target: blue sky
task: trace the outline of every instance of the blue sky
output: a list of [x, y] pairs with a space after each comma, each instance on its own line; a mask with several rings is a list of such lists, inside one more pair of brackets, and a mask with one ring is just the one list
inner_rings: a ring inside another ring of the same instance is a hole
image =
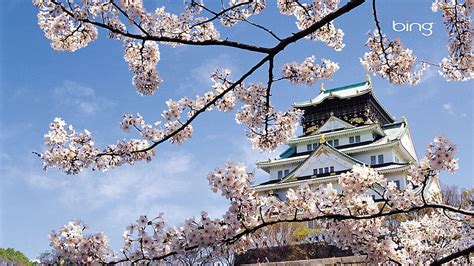
[[[103, 146], [125, 137], [134, 137], [121, 132], [118, 125], [123, 114], [140, 112], [147, 120], [158, 120], [168, 98], [177, 99], [185, 95], [192, 96], [209, 90], [209, 73], [216, 67], [232, 68], [235, 78], [260, 59], [260, 55], [244, 53], [227, 48], [191, 47], [172, 48], [161, 45], [161, 61], [157, 66], [164, 81], [153, 97], [138, 96], [131, 84], [131, 74], [127, 69], [120, 43], [107, 39], [102, 31], [98, 41], [74, 53], [53, 51], [37, 25], [36, 10], [30, 1], [6, 0], [0, 4], [0, 209], [0, 247], [12, 247], [23, 251], [32, 259], [49, 248], [47, 234], [73, 218], [80, 218], [88, 223], [92, 231], [103, 231], [108, 235], [114, 248], [120, 248], [123, 228], [142, 214], [153, 216], [163, 211], [170, 224], [178, 224], [186, 218], [206, 209], [213, 217], [222, 214], [227, 204], [220, 196], [210, 192], [206, 176], [208, 172], [230, 160], [246, 162], [252, 170], [254, 161], [276, 155], [262, 154], [253, 150], [243, 135], [244, 127], [235, 124], [233, 114], [210, 112], [197, 119], [193, 138], [181, 146], [166, 144], [159, 147], [158, 155], [151, 163], [140, 163], [132, 167], [127, 166], [104, 173], [87, 171], [77, 176], [68, 176], [53, 169], [46, 172], [42, 171], [41, 163], [31, 152], [43, 150], [42, 143], [48, 124], [58, 115], [79, 129], [86, 128], [92, 132], [98, 144]], [[438, 76], [436, 69], [430, 69], [421, 83], [417, 87], [395, 86], [378, 78], [372, 78], [375, 93], [387, 110], [399, 120], [403, 114], [407, 117], [418, 154], [422, 154], [429, 141], [438, 133], [443, 133], [459, 146], [460, 169], [454, 176], [442, 175], [442, 183], [473, 187], [473, 100], [472, 83], [448, 83]], [[421, 58], [435, 62], [446, 55], [446, 35], [439, 14], [430, 12], [431, 1], [391, 1], [378, 1], [383, 30], [391, 37], [399, 37]], [[339, 63], [341, 68], [332, 80], [323, 82], [327, 88], [352, 84], [365, 80], [366, 71], [358, 61], [364, 52], [365, 33], [373, 27], [369, 2], [337, 21], [336, 25], [345, 31], [345, 49], [338, 53], [321, 44], [307, 41], [289, 47], [277, 59], [277, 64], [293, 61], [300, 61], [313, 54], [318, 58], [329, 58]], [[273, 89], [273, 101], [278, 108], [287, 109], [292, 102], [310, 99], [318, 93], [319, 83], [312, 87], [291, 85], [280, 81]], [[271, 25], [282, 37], [296, 30], [293, 18], [277, 15], [273, 1], [268, 1], [270, 7], [255, 21]], [[407, 22], [434, 23], [433, 34], [427, 37], [418, 32], [394, 32], [391, 28], [392, 21]], [[271, 45], [271, 40], [245, 27], [240, 27], [230, 34], [228, 38]], [[265, 81], [265, 72], [259, 71], [250, 81]], [[264, 172], [258, 172], [257, 182], [265, 180]]]

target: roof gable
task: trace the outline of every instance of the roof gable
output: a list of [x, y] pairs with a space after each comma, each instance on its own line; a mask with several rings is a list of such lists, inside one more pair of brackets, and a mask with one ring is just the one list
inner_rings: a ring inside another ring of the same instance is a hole
[[346, 122], [341, 119], [334, 116], [331, 116], [315, 133], [317, 134], [325, 132], [338, 130], [341, 129], [346, 129], [353, 128], [356, 126], [350, 125], [352, 124]]
[[291, 172], [284, 178], [279, 183], [284, 183], [294, 181], [296, 178], [304, 176], [309, 176], [313, 175], [313, 169], [325, 168], [332, 166], [334, 167], [334, 172], [347, 171], [352, 169], [353, 165], [358, 164], [363, 164], [363, 163], [343, 153], [324, 143], [323, 143], [314, 151], [299, 165]]
[[299, 108], [303, 108], [309, 106], [316, 105], [322, 102], [328, 98], [340, 98], [342, 99], [349, 98], [367, 93], [371, 91], [371, 86], [369, 81], [359, 83], [342, 87], [335, 88], [323, 90], [321, 90], [320, 94], [315, 98], [309, 101], [294, 103], [294, 107]]

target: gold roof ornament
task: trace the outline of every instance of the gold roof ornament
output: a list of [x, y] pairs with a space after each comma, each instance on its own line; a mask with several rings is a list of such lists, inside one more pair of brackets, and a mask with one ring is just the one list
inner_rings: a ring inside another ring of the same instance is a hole
[[324, 83], [321, 83], [319, 92], [320, 94], [324, 92]]
[[371, 78], [369, 74], [366, 74], [366, 82], [369, 84], [367, 85], [371, 85]]
[[326, 138], [324, 134], [320, 137], [319, 143], [322, 144], [326, 142]]
[[408, 125], [407, 120], [408, 119], [404, 116], [402, 116], [402, 122], [406, 127]]

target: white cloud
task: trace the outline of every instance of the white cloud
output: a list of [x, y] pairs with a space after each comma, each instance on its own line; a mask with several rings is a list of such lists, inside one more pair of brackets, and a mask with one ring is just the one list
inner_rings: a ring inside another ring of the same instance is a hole
[[[85, 206], [77, 208], [81, 213], [102, 212], [101, 216], [97, 217], [95, 223], [106, 224], [115, 227], [124, 226], [124, 222], [133, 222], [139, 215], [146, 214], [151, 216], [157, 215], [161, 212], [165, 213], [165, 218], [173, 224], [181, 223], [191, 215], [196, 215], [201, 210], [211, 210], [211, 214], [217, 217], [225, 213], [226, 204], [222, 196], [214, 197], [208, 186], [207, 175], [210, 169], [203, 169], [195, 160], [192, 155], [181, 152], [169, 152], [166, 156], [158, 157], [149, 163], [139, 163], [133, 166], [125, 166], [102, 173], [98, 172], [86, 171], [76, 176], [68, 176], [53, 169], [42, 173], [37, 164], [34, 168], [24, 169], [12, 168], [6, 171], [8, 176], [23, 177], [29, 187], [47, 194], [55, 196], [62, 206]], [[111, 220], [116, 222], [111, 224]]]
[[164, 153], [163, 149], [151, 163], [138, 163], [132, 166], [124, 166], [104, 173], [87, 171], [75, 176], [68, 176], [55, 169], [51, 169], [46, 172], [42, 172], [39, 160], [35, 157], [28, 158], [20, 165], [9, 164], [4, 168], [0, 168], [0, 176], [7, 177], [1, 181], [7, 184], [23, 187], [41, 200], [29, 203], [37, 209], [53, 210], [58, 214], [54, 224], [46, 223], [47, 219], [40, 214], [36, 219], [43, 222], [40, 227], [50, 229], [57, 228], [58, 224], [65, 223], [71, 219], [82, 219], [91, 227], [90, 232], [102, 231], [109, 236], [113, 249], [119, 249], [122, 243], [121, 234], [126, 226], [134, 221], [141, 215], [152, 217], [162, 213], [170, 226], [180, 225], [190, 217], [199, 215], [202, 210], [208, 211], [211, 217], [217, 218], [224, 214], [229, 205], [224, 197], [211, 192], [208, 183], [207, 174], [210, 170], [200, 160], [188, 152], [170, 151]]
[[455, 115], [454, 110], [453, 112], [453, 107], [451, 103], [446, 103], [442, 105], [442, 107], [443, 111], [451, 115]]
[[211, 84], [210, 75], [214, 70], [226, 68], [231, 70], [233, 74], [238, 73], [239, 71], [237, 66], [233, 64], [234, 60], [230, 55], [226, 54], [220, 54], [216, 56], [206, 60], [196, 67], [192, 69], [190, 75], [183, 79], [178, 88], [179, 91], [188, 93], [191, 92], [197, 93], [201, 93], [205, 91], [211, 90]]
[[423, 83], [427, 82], [433, 79], [434, 78], [439, 77], [439, 75], [436, 67], [432, 66], [431, 66], [427, 68], [421, 77], [420, 84]]
[[459, 108], [457, 111], [455, 107], [452, 103], [445, 103], [443, 104], [442, 104], [441, 108], [443, 112], [449, 115], [458, 117], [467, 118], [468, 116], [468, 114], [464, 112], [459, 113]]
[[65, 107], [74, 109], [84, 114], [93, 114], [100, 110], [104, 110], [108, 108], [113, 107], [115, 104], [111, 101], [105, 98], [97, 96], [95, 92], [92, 88], [84, 86], [76, 82], [72, 81], [65, 81], [62, 86], [58, 87], [53, 90], [53, 95], [56, 100], [56, 102]]
[[232, 140], [233, 153], [229, 154], [229, 158], [228, 161], [242, 162], [247, 166], [247, 170], [255, 173], [255, 178], [254, 182], [258, 184], [267, 181], [269, 177], [267, 173], [262, 170], [257, 168], [256, 162], [260, 161], [264, 161], [270, 158], [274, 158], [279, 156], [287, 147], [286, 145], [280, 145], [277, 149], [272, 152], [261, 152], [253, 148], [249, 140], [244, 137], [240, 137]]

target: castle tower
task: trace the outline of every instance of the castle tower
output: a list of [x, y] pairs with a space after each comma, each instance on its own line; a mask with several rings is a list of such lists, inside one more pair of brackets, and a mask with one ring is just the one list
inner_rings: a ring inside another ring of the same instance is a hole
[[[285, 200], [287, 189], [296, 188], [304, 182], [308, 182], [311, 187], [317, 187], [321, 184], [333, 183], [334, 187], [339, 190], [338, 179], [340, 174], [351, 170], [354, 164], [368, 165], [382, 174], [390, 181], [394, 181], [400, 189], [406, 185], [406, 175], [410, 165], [418, 160], [407, 123], [405, 118], [397, 122], [382, 106], [373, 93], [372, 85], [369, 79], [364, 82], [337, 88], [329, 89], [321, 88], [319, 95], [313, 99], [305, 102], [295, 103], [294, 107], [304, 111], [301, 122], [304, 133], [300, 136], [291, 138], [288, 143], [288, 149], [277, 158], [256, 163], [257, 167], [268, 173], [270, 180], [254, 187], [259, 194], [274, 195], [281, 200]], [[371, 193], [375, 200], [379, 197], [376, 193]]]

